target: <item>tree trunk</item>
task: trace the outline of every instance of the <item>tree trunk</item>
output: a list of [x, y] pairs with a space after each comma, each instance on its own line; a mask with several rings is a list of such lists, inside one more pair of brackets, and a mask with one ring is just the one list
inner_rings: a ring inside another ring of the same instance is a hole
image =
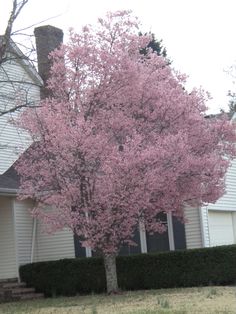
[[104, 257], [104, 261], [106, 277], [107, 288], [107, 292], [108, 294], [117, 293], [118, 291], [117, 273], [116, 268], [116, 255], [114, 254], [105, 254]]

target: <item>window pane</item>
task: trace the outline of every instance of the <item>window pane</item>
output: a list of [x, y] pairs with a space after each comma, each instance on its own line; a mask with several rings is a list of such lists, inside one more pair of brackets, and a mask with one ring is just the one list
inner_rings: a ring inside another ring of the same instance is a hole
[[75, 253], [75, 257], [86, 257], [86, 251], [84, 247], [83, 248], [79, 240], [78, 235], [75, 234], [74, 237], [74, 243]]
[[[168, 251], [169, 249], [169, 245], [168, 230], [165, 231], [165, 232], [161, 234], [159, 233], [155, 233], [152, 235], [146, 232], [147, 246], [147, 252], [153, 252], [164, 251]], [[157, 217], [158, 218], [162, 221], [166, 223], [167, 223], [167, 217], [165, 213], [159, 213]]]
[[140, 236], [139, 229], [137, 229], [134, 234], [133, 241], [137, 244], [136, 246], [124, 245], [121, 248], [119, 252], [119, 255], [129, 255], [142, 253], [141, 252]]
[[184, 224], [177, 219], [176, 217], [172, 216], [173, 226], [174, 238], [175, 246], [175, 250], [182, 249], [186, 249], [186, 243], [185, 228]]

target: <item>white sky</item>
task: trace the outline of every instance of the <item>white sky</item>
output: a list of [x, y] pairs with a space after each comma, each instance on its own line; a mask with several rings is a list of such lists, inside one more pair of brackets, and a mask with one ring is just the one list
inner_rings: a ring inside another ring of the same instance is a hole
[[[62, 28], [66, 35], [69, 27], [73, 27], [79, 31], [82, 25], [89, 23], [95, 23], [98, 17], [102, 16], [108, 11], [113, 11], [123, 9], [131, 9], [143, 24], [142, 31], [152, 31], [158, 39], [163, 39], [163, 44], [167, 49], [168, 57], [173, 61], [172, 65], [177, 69], [189, 76], [189, 86], [201, 87], [210, 92], [213, 98], [209, 103], [210, 112], [217, 112], [221, 108], [227, 109], [228, 101], [227, 93], [229, 89], [236, 91], [236, 86], [232, 84], [233, 79], [224, 71], [236, 61], [236, 0], [135, 0], [38, 0], [29, 0], [21, 14], [16, 24], [16, 29], [21, 28], [58, 15], [59, 16], [41, 24], [50, 24]], [[12, 0], [0, 0], [0, 32], [2, 34], [10, 11]]]

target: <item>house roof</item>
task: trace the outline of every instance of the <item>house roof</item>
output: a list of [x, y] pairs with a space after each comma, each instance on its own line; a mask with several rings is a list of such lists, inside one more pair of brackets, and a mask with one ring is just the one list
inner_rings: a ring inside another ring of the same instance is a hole
[[35, 149], [36, 145], [38, 145], [38, 142], [34, 142], [26, 149], [10, 167], [9, 169], [2, 174], [0, 176], [0, 195], [3, 194], [7, 193], [8, 194], [17, 194], [18, 190], [20, 186], [20, 176], [15, 169], [16, 165], [18, 162], [20, 160], [25, 157], [27, 158], [27, 153], [28, 153]]
[[20, 180], [19, 176], [16, 171], [14, 167], [14, 165], [12, 165], [4, 174], [0, 175], [0, 194], [16, 194], [20, 184]]

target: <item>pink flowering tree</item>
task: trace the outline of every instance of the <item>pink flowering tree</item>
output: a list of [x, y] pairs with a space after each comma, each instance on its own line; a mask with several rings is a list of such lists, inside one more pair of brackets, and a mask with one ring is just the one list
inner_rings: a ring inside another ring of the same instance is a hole
[[[132, 240], [134, 232], [141, 221], [148, 232], [163, 232], [166, 226], [157, 218], [159, 213], [171, 213], [176, 216], [183, 217], [183, 208], [187, 205], [200, 206], [204, 203], [214, 202], [224, 193], [224, 176], [231, 158], [235, 155], [233, 144], [235, 137], [232, 125], [224, 118], [210, 119], [204, 118], [206, 109], [204, 92], [193, 90], [190, 94], [184, 87], [186, 77], [173, 70], [165, 59], [148, 48], [145, 55], [139, 53], [150, 42], [150, 36], [138, 36], [138, 22], [128, 11], [107, 14], [106, 19], [99, 19], [98, 27], [85, 26], [79, 34], [71, 31], [69, 43], [52, 53], [53, 64], [50, 79], [48, 83], [52, 96], [42, 101], [40, 108], [25, 111], [20, 120], [19, 124], [31, 134], [33, 143], [19, 161], [17, 169], [21, 177], [20, 197], [36, 199], [36, 206], [32, 209], [32, 213], [47, 223], [52, 232], [67, 226], [77, 234], [83, 246], [98, 252], [104, 257], [108, 293], [118, 290], [115, 259], [122, 244], [134, 244]], [[43, 211], [48, 205], [52, 211]]]

